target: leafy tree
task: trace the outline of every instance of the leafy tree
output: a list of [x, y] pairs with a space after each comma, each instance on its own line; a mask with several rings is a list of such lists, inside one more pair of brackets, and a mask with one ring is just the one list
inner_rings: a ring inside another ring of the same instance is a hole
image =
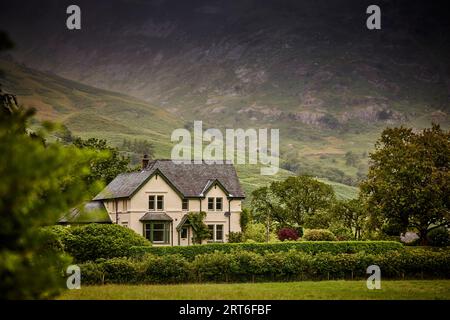
[[106, 140], [101, 139], [91, 138], [84, 140], [80, 138], [76, 138], [72, 143], [77, 147], [83, 149], [89, 149], [103, 156], [95, 159], [90, 163], [90, 174], [86, 177], [88, 184], [98, 181], [102, 181], [107, 184], [113, 180], [118, 174], [129, 171], [128, 163], [129, 165], [129, 159], [120, 155], [118, 149], [110, 146], [107, 144]]
[[154, 145], [150, 142], [146, 140], [140, 140], [136, 139], [132, 140], [124, 139], [122, 143], [121, 150], [126, 151], [132, 152], [140, 155], [141, 156], [145, 154], [148, 155], [149, 158], [153, 158], [154, 154]]
[[252, 220], [251, 212], [249, 209], [245, 208], [244, 208], [241, 213], [240, 218], [240, 226], [242, 231], [245, 232], [245, 230], [247, 226]]
[[56, 138], [64, 144], [68, 144], [73, 142], [74, 138], [71, 131], [68, 129], [66, 125], [62, 124], [58, 130], [54, 134]]
[[417, 134], [411, 129], [402, 127], [385, 129], [376, 144], [374, 153], [370, 154], [371, 162], [368, 175], [361, 188], [368, 198], [368, 203], [371, 213], [384, 223], [396, 227], [397, 234], [411, 228], [416, 229], [419, 233], [421, 244], [427, 244], [426, 236], [429, 231], [440, 226], [448, 226], [450, 219], [450, 132], [443, 131], [440, 126], [433, 124], [432, 128], [425, 129]]
[[304, 225], [306, 221], [312, 219], [328, 209], [335, 199], [335, 196], [332, 187], [307, 176], [288, 177], [285, 181], [271, 183], [269, 187], [263, 187], [256, 190], [252, 193], [252, 200], [251, 204], [254, 217], [256, 221], [266, 223], [267, 234], [272, 223], [275, 222], [282, 226], [298, 227]]
[[269, 242], [274, 241], [278, 238], [277, 237], [274, 233], [269, 233], [269, 237], [267, 239], [266, 226], [262, 223], [250, 223], [247, 227], [246, 232], [245, 230], [244, 237], [245, 241], [264, 242]]
[[336, 201], [334, 205], [330, 208], [330, 214], [335, 225], [340, 224], [350, 230], [352, 230], [353, 235], [355, 240], [361, 239], [361, 235], [367, 218], [367, 212], [364, 204], [361, 199], [352, 199], [348, 200]]
[[269, 242], [270, 233], [272, 228], [272, 225], [274, 221], [283, 225], [288, 225], [288, 218], [285, 213], [281, 208], [277, 198], [272, 191], [270, 187], [262, 187], [257, 189], [252, 192], [252, 199], [251, 204], [253, 217], [256, 222], [263, 223], [266, 229], [266, 241]]
[[347, 166], [351, 166], [356, 167], [358, 163], [359, 159], [358, 155], [353, 153], [352, 151], [348, 151], [345, 155], [345, 159], [346, 163]]
[[0, 299], [23, 299], [50, 298], [56, 295], [66, 280], [62, 277], [64, 268], [70, 261], [67, 256], [49, 249], [39, 227], [53, 224], [61, 214], [84, 200], [87, 191], [92, 191], [96, 184], [86, 185], [85, 179], [89, 172], [89, 164], [97, 155], [88, 151], [82, 151], [74, 147], [65, 147], [57, 143], [45, 145], [43, 134], [26, 134], [27, 124], [34, 111], [26, 111], [14, 105], [15, 100], [0, 93], [0, 107], [2, 115], [0, 119], [0, 185], [0, 212], [1, 216], [0, 235]]
[[332, 187], [313, 178], [308, 176], [298, 176], [296, 177], [288, 177], [284, 182], [273, 182], [271, 185], [274, 195], [279, 199], [278, 202], [281, 208], [285, 213], [286, 219], [292, 224], [303, 226], [306, 217], [315, 215], [318, 211], [328, 209], [335, 199], [335, 196]]

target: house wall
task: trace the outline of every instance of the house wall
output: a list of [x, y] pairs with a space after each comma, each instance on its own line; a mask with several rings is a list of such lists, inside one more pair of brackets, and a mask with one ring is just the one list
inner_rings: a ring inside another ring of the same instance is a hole
[[[229, 201], [223, 190], [218, 186], [213, 186], [207, 193], [204, 199], [189, 199], [189, 211], [182, 211], [182, 199], [178, 193], [159, 175], [155, 175], [143, 186], [141, 187], [131, 199], [118, 199], [105, 201], [104, 203], [113, 223], [116, 223], [115, 201], [117, 204], [119, 221], [118, 224], [122, 225], [126, 223], [128, 227], [143, 236], [143, 224], [140, 220], [148, 211], [148, 195], [164, 195], [164, 210], [154, 212], [163, 212], [170, 216], [173, 220], [171, 227], [170, 245], [178, 245], [178, 233], [176, 228], [184, 215], [188, 212], [196, 212], [200, 211], [200, 201], [201, 203], [201, 210], [207, 213], [205, 220], [205, 224], [224, 224], [224, 239], [226, 242], [229, 231], [236, 232], [241, 231], [240, 224], [241, 200], [232, 200], [230, 205], [231, 209], [231, 217], [225, 216], [225, 212], [229, 210]], [[223, 197], [223, 209], [219, 211], [208, 211], [208, 197]]]

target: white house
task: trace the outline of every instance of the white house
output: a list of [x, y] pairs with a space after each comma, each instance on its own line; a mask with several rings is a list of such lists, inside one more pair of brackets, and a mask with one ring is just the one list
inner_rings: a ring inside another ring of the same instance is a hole
[[207, 215], [204, 221], [211, 230], [212, 237], [206, 242], [227, 242], [229, 233], [241, 231], [240, 224], [241, 202], [245, 197], [239, 182], [234, 166], [229, 163], [221, 164], [193, 163], [176, 163], [171, 160], [149, 160], [144, 157], [142, 171], [120, 174], [100, 193], [92, 200], [102, 202], [113, 222], [129, 228], [149, 239], [155, 245], [191, 245], [194, 231], [185, 215], [189, 212], [196, 212], [205, 211]]

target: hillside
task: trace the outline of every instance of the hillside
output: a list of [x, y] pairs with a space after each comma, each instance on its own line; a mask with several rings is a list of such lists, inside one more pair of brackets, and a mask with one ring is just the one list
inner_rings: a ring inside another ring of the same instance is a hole
[[9, 59], [0, 59], [0, 69], [3, 73], [0, 77], [0, 82], [4, 91], [16, 94], [20, 103], [27, 108], [36, 108], [38, 119], [56, 121], [65, 124], [73, 134], [83, 137], [94, 137], [106, 139], [117, 146], [122, 142], [123, 138], [132, 139], [138, 138], [148, 140], [155, 144], [157, 156], [167, 157], [171, 148], [170, 135], [173, 129], [183, 125], [175, 115], [141, 100], [126, 95], [99, 89], [57, 76], [31, 69], [13, 62]]
[[[170, 140], [171, 130], [184, 125], [170, 113], [140, 100], [125, 95], [88, 86], [53, 75], [31, 69], [6, 59], [0, 59], [0, 80], [3, 90], [17, 95], [19, 102], [25, 107], [34, 107], [37, 111], [37, 118], [41, 120], [51, 120], [65, 124], [73, 134], [87, 138], [92, 137], [102, 138], [119, 147], [123, 138], [133, 139], [138, 138], [150, 141], [155, 145], [155, 157], [168, 158], [172, 144]], [[240, 165], [236, 167], [243, 187], [247, 195], [257, 188], [273, 181], [279, 181], [294, 173], [281, 169], [276, 176], [261, 176], [257, 165]], [[333, 186], [338, 196], [342, 198], [354, 197], [356, 193], [356, 188], [325, 181]]]
[[[43, 11], [29, 5], [27, 11], [17, 10], [12, 6], [4, 10], [3, 24], [8, 26], [18, 46], [12, 53], [16, 59], [36, 69], [49, 70], [58, 75], [99, 88], [120, 92], [136, 97], [173, 114], [163, 113], [167, 120], [174, 119], [188, 127], [196, 120], [204, 120], [205, 127], [232, 128], [280, 128], [282, 167], [295, 172], [308, 173], [354, 186], [367, 171], [368, 152], [384, 127], [404, 125], [421, 128], [436, 122], [448, 128], [450, 124], [450, 78], [448, 20], [430, 3], [403, 1], [378, 1], [383, 8], [383, 29], [370, 33], [365, 27], [365, 1], [290, 1], [254, 0], [221, 2], [200, 0], [186, 1], [124, 1], [78, 1], [82, 8], [84, 29], [71, 33], [60, 26], [59, 13], [64, 11], [64, 3], [52, 2]], [[141, 134], [124, 122], [112, 129], [103, 114], [92, 120], [90, 112], [71, 116], [67, 121], [80, 132], [86, 119], [95, 127], [86, 129], [94, 135], [97, 125], [124, 135]], [[142, 126], [151, 134], [153, 123]], [[127, 114], [134, 120], [131, 107]], [[429, 32], [435, 28], [443, 32]]]

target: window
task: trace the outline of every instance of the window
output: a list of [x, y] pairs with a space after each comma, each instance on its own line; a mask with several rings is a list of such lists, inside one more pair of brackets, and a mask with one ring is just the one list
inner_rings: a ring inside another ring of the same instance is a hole
[[157, 196], [157, 210], [161, 211], [164, 210], [164, 196]]
[[223, 198], [219, 197], [221, 198], [216, 198], [216, 210], [218, 211], [222, 211], [223, 205]]
[[188, 229], [187, 227], [183, 227], [181, 230], [181, 235], [179, 236], [183, 239], [186, 239], [188, 236]]
[[209, 211], [213, 211], [214, 209], [214, 198], [210, 197], [208, 199], [208, 209]]
[[223, 241], [223, 225], [216, 225], [215, 237], [215, 241]]
[[144, 233], [145, 237], [153, 243], [169, 243], [170, 228], [169, 230], [169, 228], [170, 224], [166, 222], [153, 222], [149, 223], [144, 224]]
[[149, 209], [150, 211], [154, 211], [155, 209], [155, 197], [154, 195], [150, 195], [149, 198]]
[[210, 232], [210, 238], [207, 240], [210, 242], [223, 242], [224, 236], [224, 225], [220, 224], [216, 224], [218, 225], [208, 225], [208, 228]]
[[149, 209], [150, 211], [154, 211], [158, 210], [159, 211], [163, 211], [164, 209], [164, 196], [160, 195], [156, 196], [154, 195], [150, 195], [149, 198]]
[[189, 200], [187, 199], [183, 199], [182, 202], [182, 210], [184, 211], [188, 211], [189, 209]]
[[210, 238], [209, 236], [208, 240], [214, 241], [214, 225], [208, 225], [209, 232], [210, 234]]
[[122, 222], [122, 226], [126, 228], [128, 228], [128, 222]]

